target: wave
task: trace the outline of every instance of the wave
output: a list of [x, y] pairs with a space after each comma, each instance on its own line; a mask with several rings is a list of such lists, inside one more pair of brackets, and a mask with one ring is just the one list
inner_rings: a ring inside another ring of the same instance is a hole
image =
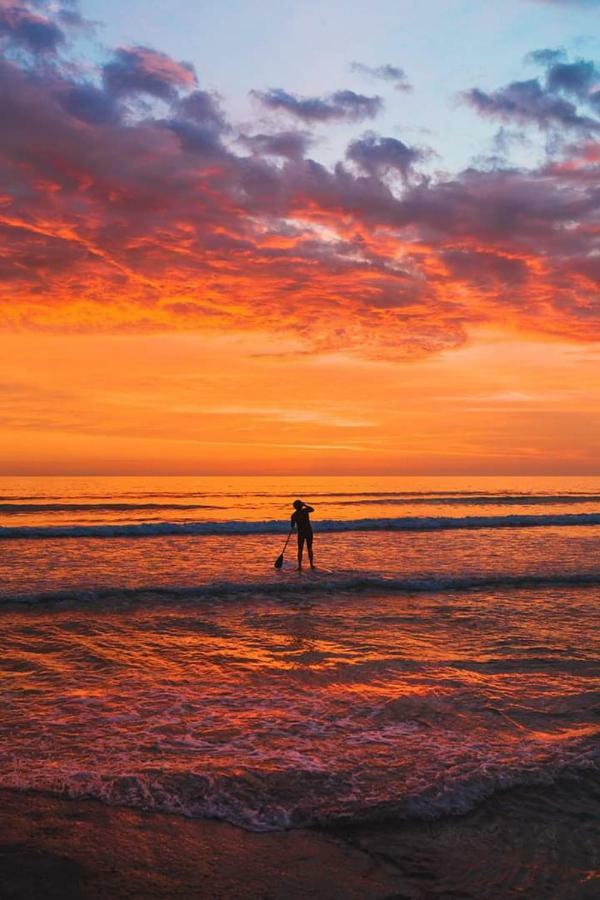
[[[440, 498], [448, 502], [500, 503], [504, 502], [528, 504], [532, 502], [549, 503], [575, 503], [596, 502], [600, 500], [600, 494], [580, 492], [544, 493], [454, 490], [424, 491], [312, 491], [309, 498], [333, 498], [340, 503], [345, 502], [338, 498], [349, 498], [347, 502], [359, 502], [354, 498], [366, 498], [375, 503], [378, 499], [402, 499], [408, 502], [440, 502]], [[290, 501], [291, 494], [265, 491], [181, 491], [177, 492], [159, 491], [140, 491], [138, 492], [120, 492], [110, 497], [118, 496], [120, 500], [151, 501], [164, 500], [178, 500], [187, 501], [191, 499], [212, 498], [268, 498], [278, 501]], [[40, 494], [12, 494], [0, 495], [0, 503], [18, 503], [30, 501], [69, 503], [76, 501], [96, 501], [101, 504], [108, 498], [104, 493], [70, 494]]]
[[528, 495], [524, 494], [506, 495], [488, 494], [452, 496], [427, 495], [406, 497], [394, 495], [383, 495], [377, 498], [366, 498], [362, 496], [358, 499], [332, 501], [332, 505], [340, 506], [371, 505], [445, 505], [453, 506], [464, 505], [476, 505], [497, 506], [510, 505], [519, 506], [542, 505], [570, 505], [591, 503], [600, 501], [600, 495], [593, 494], [585, 495], [564, 494], [546, 495]]
[[[275, 534], [287, 534], [288, 524], [277, 520], [258, 521], [176, 522], [160, 522], [128, 524], [27, 526], [0, 526], [0, 539], [99, 538], [135, 538], [182, 535], [195, 536], [230, 536]], [[600, 513], [563, 514], [517, 514], [501, 516], [368, 518], [343, 520], [324, 520], [317, 523], [316, 530], [322, 533], [353, 532], [421, 532], [474, 529], [587, 526], [600, 525]]]
[[223, 510], [227, 508], [223, 506], [197, 504], [159, 503], [124, 503], [120, 502], [76, 503], [5, 503], [0, 503], [0, 513], [6, 515], [21, 515], [29, 513], [50, 512], [101, 512], [105, 511], [116, 512], [161, 510], [196, 510], [200, 509]]
[[0, 787], [13, 790], [49, 792], [70, 798], [95, 798], [107, 804], [174, 813], [191, 818], [220, 819], [250, 831], [264, 832], [359, 823], [373, 823], [392, 819], [431, 821], [447, 816], [464, 815], [495, 794], [516, 787], [552, 785], [569, 778], [596, 778], [599, 768], [597, 750], [586, 741], [573, 746], [536, 765], [525, 758], [506, 765], [491, 759], [472, 771], [445, 775], [417, 786], [394, 785], [387, 778], [378, 784], [364, 784], [359, 772], [334, 774], [315, 765], [305, 768], [300, 766], [272, 771], [238, 769], [231, 772], [167, 772], [163, 769], [151, 768], [125, 774], [111, 774], [86, 770], [61, 772], [59, 768], [37, 775], [20, 767], [0, 776]]
[[200, 600], [231, 595], [253, 597], [276, 596], [302, 597], [307, 595], [362, 592], [437, 593], [491, 589], [558, 587], [582, 588], [600, 585], [600, 570], [583, 573], [490, 573], [444, 576], [431, 574], [420, 577], [384, 577], [369, 573], [354, 572], [333, 574], [316, 572], [275, 575], [272, 580], [235, 582], [229, 581], [217, 581], [199, 584], [149, 584], [132, 587], [86, 587], [64, 590], [14, 594], [0, 594], [0, 601], [30, 604], [66, 602], [70, 604], [119, 601], [123, 600], [140, 602], [162, 598]]

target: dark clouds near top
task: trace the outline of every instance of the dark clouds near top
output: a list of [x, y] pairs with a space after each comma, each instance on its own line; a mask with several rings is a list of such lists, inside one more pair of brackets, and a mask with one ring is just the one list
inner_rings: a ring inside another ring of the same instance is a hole
[[270, 110], [285, 112], [307, 123], [327, 122], [336, 120], [357, 121], [375, 117], [383, 107], [383, 100], [377, 96], [365, 96], [349, 90], [340, 90], [323, 97], [302, 97], [278, 88], [262, 92], [255, 90], [250, 93], [264, 106]]
[[14, 47], [24, 49], [35, 54], [52, 53], [56, 52], [59, 46], [65, 42], [66, 38], [64, 31], [57, 22], [39, 14], [36, 10], [37, 4], [25, 4], [8, 0], [0, 0], [0, 40], [4, 39]]
[[415, 164], [426, 157], [424, 151], [409, 146], [399, 139], [388, 137], [381, 137], [369, 131], [360, 138], [350, 142], [345, 156], [358, 165], [362, 171], [372, 176], [382, 176], [392, 172], [398, 172], [406, 182]]
[[77, 7], [76, 0], [14, 0], [0, 0], [0, 48], [4, 43], [4, 49], [25, 51], [37, 56], [54, 55], [68, 42], [69, 34], [93, 30], [95, 24], [82, 17]]
[[600, 132], [600, 123], [596, 115], [600, 110], [600, 71], [594, 61], [581, 59], [569, 63], [563, 50], [546, 48], [529, 53], [527, 60], [544, 67], [545, 77], [513, 82], [494, 91], [485, 91], [479, 88], [473, 88], [463, 94], [464, 99], [482, 115], [522, 125], [535, 125], [544, 130], [559, 129], [589, 137]]
[[192, 65], [188, 63], [177, 63], [165, 54], [144, 46], [136, 46], [129, 48], [118, 48], [110, 61], [103, 66], [102, 71], [103, 84], [107, 93], [115, 97], [145, 94], [169, 101], [177, 97], [179, 89], [192, 89], [198, 82]]
[[[310, 157], [318, 146], [308, 129], [234, 127], [217, 95], [206, 90], [191, 65], [146, 46], [116, 48], [96, 70], [83, 73], [63, 60], [72, 36], [69, 25], [40, 7], [18, 2], [15, 7], [57, 25], [65, 38], [44, 53], [5, 32], [6, 51], [0, 65], [0, 321], [4, 327], [88, 330], [243, 329], [293, 333], [314, 350], [352, 350], [367, 356], [390, 359], [433, 352], [462, 343], [472, 325], [513, 323], [532, 330], [583, 341], [600, 338], [598, 218], [600, 149], [595, 125], [572, 122], [574, 116], [597, 122], [589, 66], [545, 52], [543, 76], [536, 89], [483, 91], [482, 113], [563, 128], [568, 138], [559, 155], [532, 169], [498, 166], [427, 177], [421, 173], [428, 152], [396, 137], [360, 132], [349, 143], [344, 158], [329, 167]], [[381, 100], [344, 91], [306, 99], [279, 90], [261, 95], [266, 107], [310, 124], [359, 122], [376, 114]], [[571, 105], [545, 106], [546, 99]]]

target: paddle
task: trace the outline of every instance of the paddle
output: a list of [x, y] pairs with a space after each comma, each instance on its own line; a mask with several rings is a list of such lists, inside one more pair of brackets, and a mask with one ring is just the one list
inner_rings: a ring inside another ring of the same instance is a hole
[[290, 530], [281, 553], [276, 560], [274, 564], [274, 568], [278, 569], [282, 568], [284, 559], [284, 554], [288, 543], [292, 533], [292, 530]]

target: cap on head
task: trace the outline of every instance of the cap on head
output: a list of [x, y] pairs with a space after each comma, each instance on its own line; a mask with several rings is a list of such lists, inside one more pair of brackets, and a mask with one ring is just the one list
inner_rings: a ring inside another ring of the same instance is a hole
[[303, 502], [299, 499], [298, 499], [293, 502], [293, 507], [297, 510], [301, 509], [303, 505]]

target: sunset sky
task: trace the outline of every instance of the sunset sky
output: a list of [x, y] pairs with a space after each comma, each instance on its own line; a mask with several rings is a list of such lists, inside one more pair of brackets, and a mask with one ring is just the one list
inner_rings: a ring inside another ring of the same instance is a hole
[[135, 0], [0, 0], [0, 474], [247, 473], [591, 474], [600, 472], [600, 4], [594, 0], [371, 0], [231, 0], [227, 3]]

